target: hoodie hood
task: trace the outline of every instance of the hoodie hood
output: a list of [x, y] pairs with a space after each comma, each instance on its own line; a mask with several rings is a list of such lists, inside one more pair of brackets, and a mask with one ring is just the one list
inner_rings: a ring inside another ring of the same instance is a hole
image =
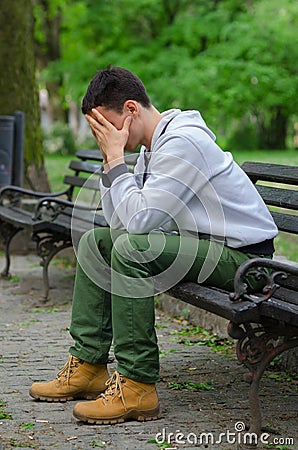
[[151, 148], [153, 148], [157, 140], [166, 126], [167, 131], [175, 132], [176, 128], [181, 134], [181, 130], [187, 131], [186, 128], [189, 129], [198, 128], [206, 132], [210, 138], [214, 141], [216, 140], [216, 136], [207, 126], [204, 120], [199, 112], [195, 110], [190, 110], [182, 111], [179, 109], [172, 109], [162, 113], [162, 118], [154, 131], [152, 139]]

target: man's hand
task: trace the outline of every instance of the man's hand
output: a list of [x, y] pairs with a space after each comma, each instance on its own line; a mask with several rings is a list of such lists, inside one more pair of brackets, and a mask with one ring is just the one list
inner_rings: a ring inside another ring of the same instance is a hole
[[124, 148], [127, 142], [129, 135], [129, 130], [131, 122], [131, 117], [129, 116], [124, 120], [123, 127], [119, 130], [116, 128], [101, 114], [96, 109], [92, 109], [91, 114], [87, 114], [86, 118], [91, 128], [93, 134], [103, 155], [104, 160], [103, 164], [108, 164], [108, 168], [110, 169], [124, 161]]

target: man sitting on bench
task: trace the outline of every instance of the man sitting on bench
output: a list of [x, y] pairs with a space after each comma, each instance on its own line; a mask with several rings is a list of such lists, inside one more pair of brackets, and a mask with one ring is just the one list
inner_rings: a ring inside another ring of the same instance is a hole
[[[45, 401], [64, 401], [78, 399], [90, 399], [94, 401], [76, 403], [73, 415], [82, 421], [99, 424], [118, 423], [130, 418], [142, 421], [159, 418], [159, 403], [155, 384], [159, 379], [159, 356], [154, 324], [154, 294], [166, 291], [181, 281], [193, 281], [229, 290], [233, 289], [233, 277], [239, 265], [251, 257], [260, 256], [272, 257], [274, 250], [273, 240], [277, 233], [277, 229], [267, 208], [250, 180], [234, 161], [231, 154], [220, 149], [211, 130], [207, 127], [199, 112], [174, 109], [161, 113], [152, 104], [140, 79], [126, 69], [114, 67], [98, 72], [90, 83], [81, 107], [103, 156], [103, 168], [101, 187], [103, 212], [110, 228], [97, 228], [84, 234], [80, 241], [73, 299], [70, 333], [74, 340], [68, 360], [52, 382], [33, 384], [29, 392], [33, 398]], [[142, 147], [134, 173], [130, 173], [124, 161], [124, 151], [135, 151], [141, 143]], [[112, 340], [118, 370], [110, 377], [106, 368]]]

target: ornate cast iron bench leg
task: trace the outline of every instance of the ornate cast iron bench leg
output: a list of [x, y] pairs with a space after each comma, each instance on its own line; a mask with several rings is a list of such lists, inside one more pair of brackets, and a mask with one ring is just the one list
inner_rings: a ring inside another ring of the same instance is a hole
[[10, 244], [14, 236], [20, 231], [24, 229], [23, 227], [18, 227], [0, 220], [0, 234], [2, 238], [4, 244], [5, 256], [6, 261], [4, 269], [1, 274], [1, 276], [5, 278], [9, 277], [10, 261], [11, 263], [10, 256]]
[[255, 324], [245, 324], [241, 327], [234, 323], [230, 322], [228, 326], [228, 332], [231, 337], [238, 340], [236, 347], [237, 355], [239, 362], [248, 368], [247, 378], [250, 384], [249, 395], [249, 401], [251, 413], [250, 432], [260, 435], [262, 427], [261, 409], [258, 392], [260, 381], [264, 371], [269, 363], [278, 355], [288, 349], [298, 346], [298, 340], [291, 328], [272, 321], [265, 325]]
[[72, 246], [71, 238], [66, 238], [62, 236], [57, 236], [45, 235], [47, 234], [41, 235], [36, 234], [32, 237], [37, 243], [37, 253], [41, 258], [40, 264], [43, 269], [43, 274], [44, 296], [45, 300], [47, 300], [49, 296], [49, 279], [48, 268], [50, 263], [52, 259], [57, 253], [66, 248]]

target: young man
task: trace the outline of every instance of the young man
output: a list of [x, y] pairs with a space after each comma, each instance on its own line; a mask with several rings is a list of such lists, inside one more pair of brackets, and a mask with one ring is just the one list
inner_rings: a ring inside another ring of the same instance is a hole
[[[154, 295], [168, 289], [181, 280], [193, 281], [232, 290], [234, 274], [240, 264], [252, 256], [272, 256], [274, 251], [273, 242], [277, 229], [267, 209], [252, 183], [234, 161], [230, 153], [223, 152], [215, 142], [215, 136], [207, 127], [199, 112], [174, 109], [161, 114], [151, 103], [142, 82], [132, 73], [119, 67], [99, 71], [92, 80], [82, 103], [82, 108], [103, 156], [103, 169], [101, 185], [103, 211], [110, 228], [97, 228], [85, 234], [80, 241], [70, 329], [74, 342], [67, 362], [52, 382], [33, 384], [29, 392], [33, 398], [46, 401], [63, 401], [77, 399], [93, 399], [93, 401], [76, 403], [73, 415], [84, 422], [103, 424], [121, 422], [129, 418], [147, 420], [159, 418], [159, 404], [155, 384], [159, 378], [158, 346], [154, 326]], [[124, 151], [134, 151], [141, 143], [142, 147], [134, 173], [130, 173], [124, 161]], [[112, 339], [118, 369], [110, 379], [106, 366]]]

